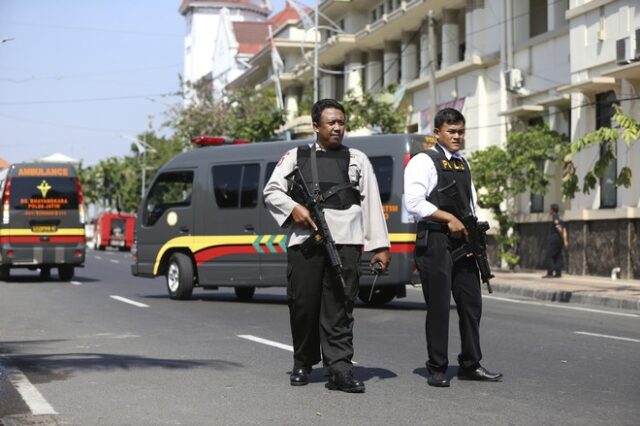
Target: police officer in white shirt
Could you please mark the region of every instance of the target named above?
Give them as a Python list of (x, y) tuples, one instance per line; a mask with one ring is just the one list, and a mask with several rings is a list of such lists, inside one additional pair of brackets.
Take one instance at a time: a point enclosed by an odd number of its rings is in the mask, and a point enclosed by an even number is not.
[[(275, 168), (264, 190), (265, 201), (269, 210), (280, 226), (290, 226), (287, 255), (288, 259), (288, 281), (287, 294), (294, 351), (294, 363), (289, 384), (296, 386), (306, 385), (312, 366), (321, 361), (329, 374), (328, 389), (360, 394), (365, 391), (364, 383), (354, 377), (352, 372), (353, 342), (353, 306), (358, 293), (359, 265), (362, 250), (375, 252), (370, 263), (380, 262), (384, 272), (390, 261), (390, 243), (377, 183), (373, 168), (367, 156), (359, 150), (346, 148), (342, 143), (345, 129), (345, 108), (334, 99), (323, 99), (314, 104), (312, 111), (313, 128), (318, 141), (310, 146), (299, 147), (286, 152)], [(345, 289), (330, 270), (324, 246), (316, 246), (309, 253), (301, 245), (317, 228), (307, 208), (292, 198), (286, 178), (297, 166), (309, 188), (315, 187), (324, 195), (322, 205), (325, 218), (341, 258)]]
[[(426, 325), (428, 384), (437, 387), (449, 387), (451, 378), (447, 373), (450, 299), (453, 294), (458, 314), (461, 339), (461, 351), (458, 356), (458, 378), (466, 380), (500, 381), (503, 374), (490, 372), (479, 364), (482, 357), (479, 339), (479, 326), (482, 308), (481, 288), (477, 266), (473, 258), (465, 257), (454, 263), (450, 252), (463, 245), (468, 233), (461, 220), (463, 214), (475, 214), (477, 197), (468, 163), (458, 152), (463, 148), (465, 129), (465, 118), (459, 111), (446, 107), (435, 116), (434, 133), (438, 140), (434, 148), (415, 155), (409, 162), (405, 170), (404, 181), (405, 192), (404, 203), (409, 213), (413, 215), (418, 223), (415, 257), (422, 283), (422, 288), (427, 308)], [(461, 199), (453, 199), (448, 191), (453, 186)]]

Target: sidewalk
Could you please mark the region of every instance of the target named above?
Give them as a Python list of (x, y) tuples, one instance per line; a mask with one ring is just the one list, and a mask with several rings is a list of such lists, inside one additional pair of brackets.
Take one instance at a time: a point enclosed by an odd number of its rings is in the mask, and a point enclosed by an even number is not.
[[(536, 272), (513, 272), (493, 270), (495, 277), (490, 281), (495, 295), (501, 293), (506, 293), (545, 301), (578, 304), (636, 311), (640, 312), (640, 280), (613, 280), (608, 277), (569, 275), (565, 274), (560, 278), (543, 279), (544, 271)], [(483, 288), (486, 293), (486, 287), (483, 283)]]

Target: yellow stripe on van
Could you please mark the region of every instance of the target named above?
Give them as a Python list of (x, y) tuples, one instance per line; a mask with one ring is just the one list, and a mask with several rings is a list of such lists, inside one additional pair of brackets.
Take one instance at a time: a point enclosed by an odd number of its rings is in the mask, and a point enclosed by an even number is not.
[(391, 243), (411, 243), (415, 242), (415, 237), (416, 239), (415, 233), (390, 233), (389, 236)]
[(251, 245), (255, 240), (257, 236), (255, 235), (226, 235), (224, 236), (185, 236), (173, 238), (165, 243), (158, 252), (154, 266), (153, 274), (157, 275), (160, 263), (160, 261), (167, 250), (178, 247), (183, 248), (187, 248), (193, 253), (206, 248), (225, 245)]
[(35, 232), (28, 228), (13, 228), (9, 229), (0, 229), (0, 236), (32, 236), (45, 235), (68, 236), (84, 236), (85, 232), (84, 228), (60, 228), (56, 231), (50, 232)]

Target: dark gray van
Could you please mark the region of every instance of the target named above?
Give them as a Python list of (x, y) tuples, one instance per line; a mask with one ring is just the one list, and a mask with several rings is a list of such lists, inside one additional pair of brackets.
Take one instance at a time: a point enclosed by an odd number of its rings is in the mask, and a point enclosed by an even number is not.
[[(135, 259), (132, 268), (132, 275), (146, 277), (165, 276), (169, 295), (174, 299), (190, 299), (194, 287), (215, 288), (223, 286), (233, 287), (239, 299), (251, 299), (256, 287), (286, 286), (286, 230), (280, 229), (265, 207), (262, 191), (277, 162), (286, 151), (298, 145), (309, 144), (311, 140), (239, 144), (229, 139), (200, 137), (193, 140), (205, 146), (177, 156), (164, 165), (154, 178), (140, 207), (136, 227)], [(361, 300), (376, 305), (384, 304), (396, 297), (406, 296), (405, 285), (415, 280), (413, 255), (415, 238), (415, 224), (403, 208), (402, 200), (404, 167), (413, 153), (424, 149), (435, 141), (432, 136), (400, 134), (344, 138), (344, 145), (361, 150), (370, 158), (377, 177), (391, 241), (392, 262), (390, 270), (376, 281), (374, 292), (370, 294), (373, 278), (366, 253), (362, 260)]]
[(11, 268), (39, 269), (42, 279), (49, 279), (51, 268), (58, 268), (59, 279), (67, 282), (73, 278), (75, 267), (83, 266), (85, 258), (85, 217), (81, 186), (74, 167), (65, 163), (18, 163), (0, 172), (0, 188), (2, 196), (2, 221), (0, 225), (0, 279), (8, 280)]

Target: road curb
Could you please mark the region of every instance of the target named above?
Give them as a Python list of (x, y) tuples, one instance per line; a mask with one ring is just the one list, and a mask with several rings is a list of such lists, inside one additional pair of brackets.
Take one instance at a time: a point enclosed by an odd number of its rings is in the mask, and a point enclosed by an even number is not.
[(56, 416), (52, 415), (41, 415), (22, 414), (18, 415), (12, 415), (6, 416), (0, 419), (0, 425), (7, 426), (58, 426), (61, 424), (56, 420)]
[(492, 287), (495, 292), (502, 293), (512, 294), (529, 298), (551, 302), (578, 304), (603, 307), (626, 310), (636, 311), (640, 312), (640, 299), (636, 298), (622, 297), (600, 294), (595, 294), (589, 292), (547, 289), (532, 287), (492, 283)]

